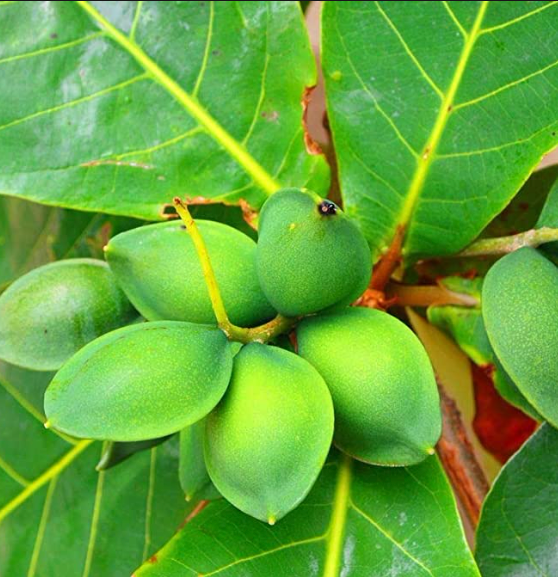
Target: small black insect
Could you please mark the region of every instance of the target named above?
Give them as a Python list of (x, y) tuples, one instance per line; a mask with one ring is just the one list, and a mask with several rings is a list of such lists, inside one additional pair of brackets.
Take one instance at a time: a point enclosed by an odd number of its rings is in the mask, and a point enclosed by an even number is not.
[(332, 202), (327, 200), (323, 200), (318, 206), (319, 213), (325, 216), (331, 216), (337, 214), (338, 207)]

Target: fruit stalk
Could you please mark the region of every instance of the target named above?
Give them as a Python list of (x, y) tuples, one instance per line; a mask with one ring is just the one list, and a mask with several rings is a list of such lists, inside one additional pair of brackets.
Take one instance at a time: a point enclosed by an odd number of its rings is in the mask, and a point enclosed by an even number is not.
[(192, 239), (202, 267), (204, 277), (208, 290), (213, 310), (219, 327), (229, 336), (230, 329), (232, 325), (228, 318), (212, 266), (209, 257), (206, 246), (194, 220), (190, 213), (186, 204), (179, 198), (175, 197), (173, 201), (176, 210), (184, 224), (188, 233)]
[(229, 339), (244, 343), (257, 342), (265, 343), (276, 336), (285, 332), (293, 326), (296, 319), (278, 315), (270, 321), (257, 327), (245, 328), (234, 325), (228, 317), (205, 243), (200, 233), (195, 221), (191, 215), (187, 206), (180, 198), (174, 197), (173, 202), (177, 212), (184, 224), (188, 233), (192, 239), (202, 267), (204, 277), (215, 316), (219, 327), (226, 334)]
[(453, 399), (447, 395), (442, 386), (438, 383), (441, 401), (443, 420), (442, 436), (437, 446), (437, 453), (460, 501), (472, 529), (475, 529), (478, 523), (481, 507), (489, 488), (489, 484), (477, 459), (472, 445), (468, 437), (459, 411)]
[(467, 248), (454, 256), (459, 257), (470, 257), (494, 255), (504, 255), (526, 246), (535, 248), (542, 244), (555, 241), (558, 241), (558, 228), (543, 227), (538, 229), (532, 229), (515, 235), (479, 240), (473, 243)]

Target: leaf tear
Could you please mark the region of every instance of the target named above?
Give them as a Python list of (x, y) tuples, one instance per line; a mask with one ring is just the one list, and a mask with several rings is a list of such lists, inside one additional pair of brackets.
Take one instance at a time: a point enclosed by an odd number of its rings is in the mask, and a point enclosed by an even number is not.
[(316, 85), (305, 87), (301, 101), (302, 111), (303, 109), (302, 118), (302, 122), (304, 138), (304, 141), (307, 153), (311, 155), (322, 155), (323, 151), (319, 143), (313, 139), (310, 133), (308, 125), (308, 113), (312, 95), (316, 87)]

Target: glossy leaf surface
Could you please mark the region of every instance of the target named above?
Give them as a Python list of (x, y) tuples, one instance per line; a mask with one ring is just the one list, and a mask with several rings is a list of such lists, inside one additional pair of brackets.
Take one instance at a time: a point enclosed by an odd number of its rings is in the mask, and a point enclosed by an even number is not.
[(490, 492), (484, 505), (477, 533), (477, 550), (476, 554), (483, 577), (538, 577), (558, 574), (558, 559), (556, 552), (558, 505), (558, 431), (547, 425), (543, 425), (514, 458), (504, 467)]
[[(0, 154), (4, 160), (0, 173), (0, 193), (23, 197), (50, 204), (155, 219), (174, 195), (220, 199), (235, 202), (242, 197), (257, 206), (281, 184), (306, 185), (322, 191), (327, 185), (328, 171), (322, 156), (309, 156), (305, 150), (300, 102), (306, 87), (316, 83), (315, 64), (297, 2), (254, 3), (250, 2), (128, 2), (91, 2), (8, 3), (1, 6), (0, 33), (0, 101), (6, 104), (0, 113)], [(289, 61), (289, 74), (284, 73), (284, 63)]]
[(295, 576), (348, 577), (384, 577), (391, 575), (403, 577), (481, 577), (467, 547), (449, 486), (436, 459), (432, 458), (420, 465), (404, 469), (379, 468), (335, 459), (326, 465), (316, 485), (306, 500), (294, 511), (272, 528), (241, 513), (224, 500), (211, 503), (156, 555), (156, 562), (146, 564), (135, 573), (135, 577), (193, 577), (215, 575), (230, 577), (289, 577)]
[(406, 229), (405, 252), (410, 257), (427, 254), (446, 254), (458, 251), (470, 243), (515, 194), (545, 152), (553, 148), (558, 141), (556, 111), (558, 104), (556, 53), (558, 5), (553, 2), (522, 3), (504, 2), (326, 2), (322, 28), (324, 73), (329, 114), (339, 166), (341, 186), (347, 212), (359, 219), (374, 250), (382, 249), (390, 244), (398, 227)]

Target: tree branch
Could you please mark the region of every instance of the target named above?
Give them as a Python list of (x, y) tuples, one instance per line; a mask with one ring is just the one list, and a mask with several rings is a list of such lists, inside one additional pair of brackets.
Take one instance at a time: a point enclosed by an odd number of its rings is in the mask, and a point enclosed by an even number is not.
[(481, 507), (489, 488), (489, 484), (477, 459), (472, 445), (468, 437), (459, 411), (454, 401), (447, 394), (440, 383), (438, 383), (441, 401), (443, 424), (442, 436), (437, 446), (437, 453), (468, 518), (472, 528), (477, 528)]
[(404, 235), (404, 230), (402, 226), (398, 226), (391, 244), (387, 251), (380, 259), (373, 270), (371, 282), (369, 288), (373, 291), (377, 291), (382, 292), (390, 279), (392, 274), (400, 263), (402, 256), (401, 252)]
[(493, 255), (504, 255), (526, 246), (535, 247), (548, 242), (558, 241), (558, 228), (543, 227), (539, 229), (532, 229), (528, 231), (514, 235), (509, 236), (478, 240), (462, 251), (454, 256), (459, 258), (464, 257), (484, 256)]

